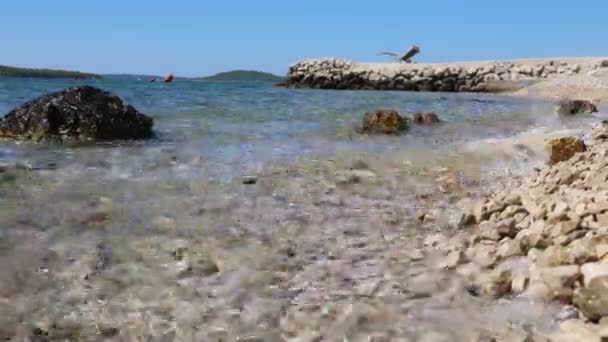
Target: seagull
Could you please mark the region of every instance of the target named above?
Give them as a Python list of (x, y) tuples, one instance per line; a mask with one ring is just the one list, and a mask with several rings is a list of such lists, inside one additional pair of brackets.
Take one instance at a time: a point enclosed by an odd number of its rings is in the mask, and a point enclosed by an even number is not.
[(390, 56), (394, 58), (399, 62), (412, 63), (412, 62), (411, 58), (417, 54), (421, 51), (419, 47), (415, 45), (414, 45), (402, 56), (398, 55), (397, 53), (389, 52), (380, 52), (376, 55), (386, 55)]

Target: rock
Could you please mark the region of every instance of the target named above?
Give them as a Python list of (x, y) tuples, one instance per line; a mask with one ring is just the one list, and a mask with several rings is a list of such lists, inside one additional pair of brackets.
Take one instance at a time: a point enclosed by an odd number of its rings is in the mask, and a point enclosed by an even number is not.
[(569, 221), (561, 221), (551, 225), (546, 226), (550, 229), (549, 234), (550, 237), (553, 238), (566, 235), (572, 232), (577, 229), (578, 229), (579, 225), (579, 222)]
[(574, 293), (573, 302), (583, 313), (587, 318), (593, 321), (596, 321), (603, 317), (608, 316), (608, 276), (602, 276), (593, 279), (586, 287), (576, 289)]
[(407, 120), (399, 115), (397, 111), (391, 110), (378, 110), (378, 111), (366, 113), (363, 118), (361, 130), (362, 133), (377, 134), (398, 134), (408, 129), (409, 125)]
[(522, 293), (527, 289), (529, 282), (529, 276), (525, 274), (520, 273), (513, 276), (512, 282), (511, 285), (511, 291), (514, 293), (518, 294)]
[(577, 152), (583, 152), (587, 149), (585, 144), (582, 140), (575, 137), (561, 137), (563, 138), (551, 139), (547, 142), (547, 147), (550, 152), (550, 159), (549, 164), (555, 164), (567, 160), (573, 157)]
[(554, 245), (546, 248), (540, 255), (536, 261), (537, 264), (541, 266), (549, 266), (549, 267), (565, 265), (574, 264), (574, 256), (569, 253), (566, 248), (562, 246)]
[(472, 260), (477, 264), (484, 267), (488, 267), (494, 264), (497, 260), (496, 247), (491, 245), (477, 244), (479, 245), (474, 246), (470, 255)]
[(497, 254), (499, 258), (505, 259), (513, 256), (524, 255), (520, 245), (519, 241), (508, 238), (504, 238), (499, 244), (497, 250)]
[(436, 114), (432, 112), (427, 112), (429, 113), (415, 113), (413, 116), (413, 122), (420, 125), (431, 125), (441, 122)]
[(487, 297), (496, 299), (504, 296), (508, 294), (511, 290), (512, 279), (511, 278), (511, 272), (508, 270), (497, 270), (482, 275), (479, 280), (479, 290), (481, 295)]
[(587, 286), (595, 279), (601, 277), (608, 277), (608, 264), (600, 263), (587, 263), (581, 266), (581, 270), (583, 277), (584, 285)]
[(547, 287), (548, 289), (548, 298), (544, 299), (553, 300), (557, 300), (568, 304), (571, 301), (574, 284), (579, 280), (581, 275), (579, 266), (575, 265), (567, 265), (569, 266), (545, 267), (535, 267), (530, 270), (531, 277), (530, 284), (531, 289), (535, 285), (539, 283)]
[(598, 111), (595, 105), (589, 101), (585, 100), (568, 100), (570, 101), (565, 101), (559, 104), (557, 112), (561, 114), (568, 114), (572, 115), (582, 113), (594, 113)]
[(125, 105), (120, 98), (108, 92), (88, 86), (70, 88), (43, 96), (26, 103), (8, 113), (4, 118), (0, 119), (0, 137), (5, 137), (22, 140), (33, 140), (37, 141), (52, 140), (84, 142), (89, 141), (103, 141), (129, 139), (143, 139), (153, 137), (153, 119), (139, 112), (130, 105)]

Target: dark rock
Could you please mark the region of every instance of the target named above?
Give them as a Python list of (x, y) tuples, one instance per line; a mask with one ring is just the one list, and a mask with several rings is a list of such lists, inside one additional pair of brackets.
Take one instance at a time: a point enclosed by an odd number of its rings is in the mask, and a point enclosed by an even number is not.
[(253, 176), (245, 176), (242, 181), (243, 184), (248, 185), (252, 185), (256, 184), (258, 180), (257, 177)]
[(105, 141), (127, 139), (144, 139), (152, 136), (153, 119), (139, 112), (132, 106), (123, 104), (122, 100), (111, 93), (89, 86), (83, 86), (70, 88), (43, 96), (26, 103), (10, 112), (0, 120), (0, 137), (37, 141), (48, 140), (73, 141), (79, 142), (92, 141)]
[(429, 113), (416, 113), (413, 115), (413, 119), (414, 123), (422, 125), (431, 125), (441, 122), (436, 114), (432, 112), (427, 112)]
[(366, 113), (363, 119), (361, 130), (362, 133), (381, 134), (398, 134), (408, 128), (409, 124), (407, 119), (400, 116), (396, 110), (379, 110), (378, 111)]
[(600, 67), (608, 67), (608, 60), (604, 60), (600, 62)]
[(594, 113), (598, 111), (597, 107), (589, 101), (585, 100), (571, 100), (565, 101), (560, 103), (557, 112), (560, 114), (568, 114), (572, 115), (582, 113)]

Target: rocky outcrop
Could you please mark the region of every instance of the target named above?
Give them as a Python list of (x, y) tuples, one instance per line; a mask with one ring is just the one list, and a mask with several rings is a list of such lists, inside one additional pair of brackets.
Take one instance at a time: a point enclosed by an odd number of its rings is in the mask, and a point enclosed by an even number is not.
[[(573, 311), (566, 319), (583, 324), (583, 320), (572, 320), (578, 317), (577, 311), (592, 323), (608, 319), (608, 192), (607, 174), (608, 142), (606, 138), (606, 125), (602, 123), (596, 126), (590, 134), (594, 141), (584, 152), (578, 153), (566, 160), (541, 170), (537, 175), (523, 180), (519, 186), (496, 193), (477, 203), (465, 215), (471, 217), (477, 226), (477, 233), (470, 238), (471, 242), (465, 256), (475, 264), (488, 270), (475, 280), (476, 293), (494, 298), (514, 295), (534, 299), (575, 305), (568, 310)], [(599, 337), (599, 325), (591, 324), (585, 328), (591, 336)], [(564, 327), (564, 333), (572, 334), (574, 330)]]
[(378, 110), (377, 111), (365, 113), (360, 130), (361, 133), (376, 134), (398, 134), (404, 131), (409, 127), (408, 120), (400, 115), (396, 110)]
[(108, 92), (89, 86), (83, 86), (66, 89), (37, 98), (13, 110), (0, 120), (0, 137), (38, 141), (51, 140), (83, 142), (88, 141), (101, 141), (148, 138), (152, 136), (153, 119), (139, 112), (130, 105), (125, 105), (120, 98)]
[(572, 115), (582, 113), (593, 113), (598, 112), (597, 107), (591, 102), (586, 100), (570, 100), (560, 103), (557, 112), (561, 114), (568, 114)]
[(589, 61), (581, 64), (566, 60), (541, 60), (534, 62), (529, 61), (464, 63), (454, 64), (403, 64), (381, 63), (357, 63), (343, 59), (328, 58), (301, 61), (289, 67), (286, 80), (281, 86), (293, 88), (341, 89), (364, 90), (396, 90), (462, 92), (494, 92), (501, 91), (505, 87), (500, 83), (516, 83), (550, 78), (562, 75), (572, 75), (591, 71), (600, 67), (600, 61)]

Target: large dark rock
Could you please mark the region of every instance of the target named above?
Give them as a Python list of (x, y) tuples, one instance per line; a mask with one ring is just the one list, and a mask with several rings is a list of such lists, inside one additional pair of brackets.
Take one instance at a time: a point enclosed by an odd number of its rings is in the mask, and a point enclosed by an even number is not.
[(597, 107), (591, 102), (586, 100), (570, 100), (568, 101), (560, 102), (557, 112), (561, 114), (568, 114), (572, 115), (582, 113), (593, 113), (598, 111)]
[(33, 140), (37, 141), (52, 140), (84, 142), (89, 141), (104, 141), (130, 139), (144, 139), (152, 136), (153, 119), (137, 111), (134, 107), (124, 104), (120, 98), (108, 92), (89, 86), (80, 86), (66, 89), (62, 91), (49, 94), (33, 100), (13, 110), (0, 120), (0, 136), (22, 140)]
[(379, 110), (374, 112), (369, 112), (364, 115), (361, 128), (361, 133), (380, 134), (398, 134), (405, 130), (409, 127), (409, 123), (407, 119), (400, 116), (396, 110)]

